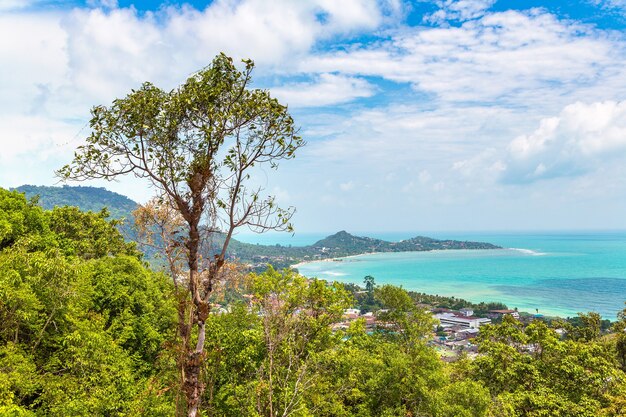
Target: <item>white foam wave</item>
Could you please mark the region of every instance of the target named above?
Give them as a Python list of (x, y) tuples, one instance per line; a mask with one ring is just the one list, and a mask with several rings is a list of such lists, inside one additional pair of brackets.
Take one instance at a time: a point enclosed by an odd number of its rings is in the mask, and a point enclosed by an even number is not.
[(520, 252), (528, 255), (535, 256), (544, 256), (548, 254), (544, 252), (540, 252), (529, 249), (519, 248), (509, 248), (509, 250), (512, 250)]
[(333, 276), (345, 276), (348, 274), (344, 273), (331, 271), (321, 271), (320, 274), (328, 275)]

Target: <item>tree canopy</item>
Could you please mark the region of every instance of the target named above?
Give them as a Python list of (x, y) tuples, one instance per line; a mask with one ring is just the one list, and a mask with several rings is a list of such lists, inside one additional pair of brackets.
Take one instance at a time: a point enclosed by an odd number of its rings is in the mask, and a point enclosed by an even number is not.
[(167, 363), (160, 364), (162, 348), (167, 341), (172, 339), (175, 320), (175, 305), (169, 297), (171, 285), (164, 275), (150, 271), (143, 265), (133, 245), (125, 243), (114, 224), (107, 221), (105, 213), (84, 213), (72, 208), (56, 208), (51, 211), (45, 211), (25, 199), (23, 194), (0, 189), (0, 203), (5, 232), (0, 257), (0, 415), (42, 415), (48, 416), (89, 415), (129, 415), (140, 409), (151, 415), (171, 415), (174, 407), (154, 390), (167, 387), (167, 379), (156, 382), (156, 376), (163, 372), (169, 372)]
[[(278, 208), (272, 197), (265, 196), (251, 181), (251, 172), (259, 166), (277, 167), (280, 161), (293, 158), (296, 150), (304, 144), (286, 107), (270, 96), (269, 91), (250, 88), (253, 61), (243, 60), (244, 70), (237, 69), (231, 58), (221, 53), (205, 68), (191, 76), (179, 87), (167, 92), (147, 82), (110, 106), (96, 106), (92, 109), (91, 132), (85, 145), (78, 148), (72, 163), (60, 169), (58, 173), (65, 180), (110, 179), (129, 174), (148, 181), (157, 191), (157, 198), (179, 213), (184, 221), (184, 233), (176, 238), (180, 246), (185, 248), (188, 270), (186, 298), (179, 292), (179, 334), (184, 354), (179, 361), (189, 417), (196, 416), (204, 388), (200, 376), (205, 355), (206, 323), (211, 307), (209, 300), (215, 286), (221, 278), (229, 243), (235, 230), (243, 226), (258, 231), (291, 229), (289, 221), (294, 211)], [(201, 257), (201, 248), (217, 230), (225, 233), (223, 243), (213, 256)]]

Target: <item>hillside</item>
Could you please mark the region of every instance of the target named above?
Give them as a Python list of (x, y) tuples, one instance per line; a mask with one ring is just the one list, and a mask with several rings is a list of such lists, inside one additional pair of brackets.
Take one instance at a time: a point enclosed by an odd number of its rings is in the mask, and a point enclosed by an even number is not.
[(23, 185), (15, 189), (25, 194), (28, 199), (39, 196), (39, 205), (46, 210), (50, 210), (56, 206), (77, 206), (83, 211), (90, 211), (97, 212), (101, 210), (105, 207), (109, 210), (111, 217), (116, 219), (124, 217), (131, 218), (131, 212), (137, 207), (137, 203), (127, 197), (101, 187), (81, 186), (69, 186), (65, 185), (60, 187), (47, 186)]
[(341, 231), (315, 243), (312, 247), (321, 251), (329, 253), (334, 257), (351, 255), (370, 252), (404, 252), (436, 250), (457, 249), (499, 249), (501, 248), (489, 243), (465, 241), (445, 240), (440, 240), (422, 236), (418, 236), (413, 238), (396, 242), (390, 242), (378, 239), (367, 237), (360, 237), (352, 235), (345, 231)]
[[(440, 240), (419, 236), (398, 242), (390, 242), (374, 238), (355, 236), (343, 230), (308, 246), (296, 247), (278, 245), (262, 245), (245, 243), (233, 239), (229, 246), (228, 257), (250, 264), (257, 270), (265, 269), (266, 265), (270, 264), (277, 268), (287, 267), (303, 261), (320, 260), (376, 252), (405, 252), (458, 249), (469, 249), (476, 250), (501, 248), (490, 243), (447, 240)], [(126, 197), (102, 188), (79, 186), (48, 187), (44, 186), (23, 185), (16, 189), (25, 193), (28, 199), (39, 195), (39, 205), (46, 209), (64, 205), (77, 206), (84, 211), (99, 211), (107, 206), (112, 218), (121, 218), (132, 219), (132, 211), (137, 207), (137, 203)], [(223, 243), (223, 236), (216, 234), (212, 237), (212, 243), (206, 251), (213, 252)], [(128, 221), (122, 233), (132, 239), (135, 235)], [(148, 258), (152, 258), (153, 252), (149, 251)]]
[(472, 250), (501, 249), (501, 247), (489, 243), (479, 242), (448, 240), (441, 240), (420, 236), (398, 242), (390, 242), (374, 238), (355, 236), (345, 231), (341, 231), (317, 242), (312, 245), (300, 247), (292, 247), (277, 245), (256, 245), (233, 241), (229, 249), (229, 255), (245, 262), (251, 263), (260, 268), (269, 263), (277, 267), (286, 267), (304, 261), (319, 260), (377, 252), (409, 252), (439, 250), (468, 249)]

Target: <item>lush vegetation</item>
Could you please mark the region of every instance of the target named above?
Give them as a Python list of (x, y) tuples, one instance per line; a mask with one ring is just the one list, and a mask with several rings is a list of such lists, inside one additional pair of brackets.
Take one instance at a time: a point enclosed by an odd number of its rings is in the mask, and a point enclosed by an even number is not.
[(122, 218), (131, 219), (133, 210), (135, 210), (138, 204), (132, 200), (122, 195), (112, 192), (100, 187), (80, 186), (69, 186), (65, 185), (60, 187), (50, 186), (23, 185), (15, 189), (25, 194), (28, 199), (38, 197), (38, 202), (40, 206), (47, 210), (51, 210), (55, 207), (72, 206), (78, 207), (83, 211), (88, 211), (97, 212), (106, 207), (110, 214), (113, 219), (120, 219)]
[[(427, 294), (414, 291), (406, 291), (415, 304), (430, 310), (435, 309), (442, 309), (459, 310), (465, 308), (471, 308), (474, 312), (474, 316), (481, 317), (486, 317), (489, 310), (503, 310), (509, 308), (504, 303), (498, 302), (487, 302), (473, 303), (467, 300), (461, 298)], [(364, 279), (364, 287), (353, 283), (343, 283), (344, 288), (352, 295), (354, 302), (354, 307), (359, 308), (362, 312), (375, 311), (383, 308), (381, 304), (374, 296), (375, 282), (375, 278), (367, 275)]]
[(22, 193), (0, 190), (0, 415), (19, 416), (42, 415), (50, 416), (109, 415), (171, 415), (173, 408), (158, 392), (164, 388), (160, 374), (168, 372), (168, 359), (162, 349), (171, 338), (175, 318), (169, 282), (165, 277), (146, 268), (133, 244), (126, 243), (112, 223), (106, 221), (104, 213), (84, 213), (75, 208), (66, 207), (45, 211), (26, 199)]
[[(626, 414), (626, 314), (621, 314), (609, 335), (602, 334), (599, 316), (592, 314), (581, 315), (575, 327), (560, 321), (549, 324), (538, 320), (526, 325), (506, 317), (501, 324), (482, 328), (477, 341), (480, 355), (450, 363), (443, 362), (429, 342), (434, 322), (419, 305), (418, 299), (399, 288), (366, 281), (364, 295), (381, 308), (378, 328), (368, 330), (362, 320), (353, 321), (346, 329), (335, 328), (345, 308), (356, 305), (352, 295), (343, 285), (305, 279), (292, 271), (269, 270), (259, 274), (243, 275), (241, 280), (232, 280), (229, 292), (239, 293), (238, 297), (215, 294), (212, 302), (229, 303), (227, 310), (207, 318), (207, 343), (202, 361), (204, 390), (201, 412), (203, 416), (525, 416), (620, 416)], [(0, 416), (170, 416), (182, 412), (175, 362), (180, 352), (176, 338), (176, 301), (168, 278), (147, 268), (133, 244), (126, 243), (104, 213), (85, 213), (66, 207), (45, 211), (19, 193), (0, 189)], [(554, 329), (566, 328), (566, 337), (560, 337)]]

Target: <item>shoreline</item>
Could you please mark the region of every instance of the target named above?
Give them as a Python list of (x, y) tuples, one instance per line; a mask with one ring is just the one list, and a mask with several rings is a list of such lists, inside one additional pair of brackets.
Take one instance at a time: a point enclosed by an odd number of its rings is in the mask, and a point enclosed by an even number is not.
[(431, 251), (409, 251), (405, 252), (371, 252), (353, 255), (349, 255), (341, 257), (313, 260), (306, 261), (302, 261), (290, 266), (290, 268), (297, 268), (300, 266), (313, 263), (322, 262), (340, 262), (344, 259), (353, 258), (369, 255), (381, 254), (386, 253), (403, 253), (426, 252), (433, 252)]
[[(375, 252), (368, 252), (359, 254), (330, 258), (313, 260), (301, 261), (288, 267), (293, 268), (297, 268), (303, 265), (321, 262), (340, 262), (345, 259), (355, 258), (370, 255), (393, 254), (422, 253), (434, 253), (465, 252), (503, 251), (501, 250), (510, 251), (514, 251), (530, 255), (539, 254), (533, 250), (501, 247), (500, 248), (480, 249), (437, 249), (425, 250), (403, 251)], [(547, 253), (540, 253), (541, 255), (545, 255)]]
[[(492, 256), (497, 265), (509, 264), (526, 265), (542, 265), (548, 262), (552, 264), (565, 262), (562, 257), (570, 258), (575, 251), (565, 253), (551, 248), (528, 250), (521, 250), (524, 246), (510, 246), (497, 250), (505, 254), (502, 258), (494, 252), (490, 255), (482, 251), (463, 249), (399, 252), (373, 252), (336, 258), (299, 262), (291, 267), (300, 268), (299, 273), (307, 277), (316, 277), (330, 281), (361, 285), (362, 276), (371, 275), (377, 278), (377, 285), (388, 284), (400, 286), (409, 291), (427, 294), (461, 298), (473, 303), (488, 302), (502, 302), (512, 309), (516, 307), (521, 311), (534, 315), (536, 310), (545, 316), (565, 318), (576, 317), (578, 313), (598, 312), (603, 319), (616, 320), (616, 314), (623, 309), (625, 294), (622, 285), (615, 294), (619, 300), (608, 299), (600, 293), (597, 297), (584, 295), (585, 281), (597, 281), (592, 277), (572, 277), (571, 271), (564, 267), (552, 278), (541, 274), (543, 267), (533, 268), (525, 272), (516, 272), (512, 275), (506, 269), (494, 273), (492, 269), (477, 270), (478, 265), (483, 267), (492, 265)], [(421, 266), (406, 269), (400, 257), (397, 269), (394, 262), (384, 263), (371, 258), (360, 262), (340, 264), (341, 260), (372, 255), (408, 254), (415, 256), (417, 265), (421, 265), (421, 255), (428, 257), (429, 252), (445, 253), (459, 253), (458, 257), (453, 255), (451, 266), (431, 270), (430, 265), (448, 265), (447, 260), (432, 262), (428, 260)], [(572, 282), (566, 285), (565, 290), (572, 293), (567, 303), (558, 298), (547, 298), (554, 290), (556, 284), (544, 285), (551, 280)], [(626, 279), (621, 276), (605, 278), (614, 282), (605, 285), (618, 285), (618, 281), (626, 283)], [(474, 253), (466, 264), (462, 253)], [(460, 264), (477, 266), (458, 269)], [(446, 274), (440, 276), (437, 271), (445, 269)], [(440, 259), (433, 253), (431, 259)], [(475, 260), (484, 256), (484, 261)], [(410, 261), (411, 256), (405, 258)]]

